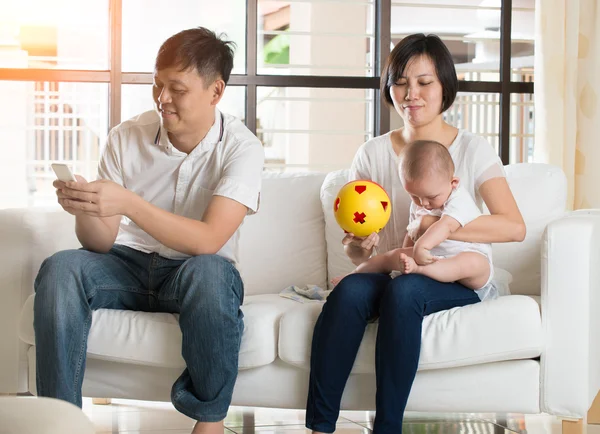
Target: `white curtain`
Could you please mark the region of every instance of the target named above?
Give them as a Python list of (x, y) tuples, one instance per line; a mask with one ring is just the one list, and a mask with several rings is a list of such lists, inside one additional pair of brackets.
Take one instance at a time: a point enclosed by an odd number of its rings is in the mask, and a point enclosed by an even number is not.
[(553, 164), (562, 168), (566, 174), (569, 186), (568, 205), (573, 208), (600, 208), (600, 110), (598, 99), (600, 92), (600, 7), (597, 0), (536, 0), (535, 104), (536, 119), (534, 161)]

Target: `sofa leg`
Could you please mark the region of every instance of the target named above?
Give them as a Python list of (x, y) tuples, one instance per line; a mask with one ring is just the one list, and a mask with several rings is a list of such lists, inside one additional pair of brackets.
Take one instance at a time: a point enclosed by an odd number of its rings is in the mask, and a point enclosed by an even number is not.
[(562, 434), (583, 434), (583, 419), (580, 419), (576, 420), (563, 420), (562, 423)]
[(111, 403), (111, 398), (92, 398), (92, 403), (95, 405), (110, 405)]
[(599, 393), (594, 400), (587, 414), (587, 423), (590, 424), (600, 424), (600, 393)]

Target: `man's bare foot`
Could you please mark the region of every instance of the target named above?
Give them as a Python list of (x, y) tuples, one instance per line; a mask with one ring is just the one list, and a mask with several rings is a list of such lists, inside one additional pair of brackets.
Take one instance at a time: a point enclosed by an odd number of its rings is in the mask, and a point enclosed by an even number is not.
[(409, 274), (414, 273), (418, 271), (419, 267), (413, 258), (401, 252), (400, 257), (400, 261), (401, 265), (400, 270), (403, 274)]
[(191, 434), (224, 434), (224, 421), (218, 422), (197, 422)]

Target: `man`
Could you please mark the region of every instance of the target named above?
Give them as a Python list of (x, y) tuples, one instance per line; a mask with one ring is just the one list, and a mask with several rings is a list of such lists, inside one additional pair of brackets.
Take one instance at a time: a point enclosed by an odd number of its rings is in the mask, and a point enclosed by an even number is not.
[(261, 143), (239, 120), (221, 113), (216, 107), (224, 92), (233, 64), (231, 43), (222, 40), (205, 28), (195, 28), (180, 32), (163, 43), (157, 55), (153, 87), (156, 109), (142, 114), (117, 126), (109, 133), (107, 145), (99, 165), (99, 180), (89, 183), (77, 175), (77, 182), (54, 181), (60, 206), (76, 217), (76, 234), (84, 249), (59, 252), (44, 261), (35, 282), (34, 326), (36, 334), (37, 388), (39, 395), (60, 398), (80, 406), (87, 342), (93, 310), (101, 308), (180, 313), (180, 325), (183, 336), (182, 352), (187, 367), (172, 387), (172, 402), (180, 412), (198, 421), (192, 433), (224, 433), (223, 420), (226, 416), (238, 370), (238, 356), (243, 328), (243, 316), (239, 308), (243, 300), (243, 285), (236, 268), (238, 231), (246, 214), (258, 211), (264, 153)]

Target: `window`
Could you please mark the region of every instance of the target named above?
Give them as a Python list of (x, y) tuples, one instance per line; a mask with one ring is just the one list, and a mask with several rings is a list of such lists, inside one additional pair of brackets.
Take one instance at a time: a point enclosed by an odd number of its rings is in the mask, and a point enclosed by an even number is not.
[(257, 135), (264, 145), (267, 168), (285, 168), (295, 170), (299, 168), (328, 171), (348, 167), (351, 162), (358, 147), (373, 136), (372, 108), (374, 101), (372, 89), (348, 89), (281, 87), (259, 87), (257, 91)]
[(109, 66), (109, 0), (88, 0), (84, 2), (77, 0), (32, 0), (28, 1), (3, 2), (0, 23), (0, 37), (2, 41), (0, 49), (0, 68), (24, 68), (71, 70), (106, 70)]
[(494, 145), (505, 163), (530, 162), (533, 154), (534, 0), (219, 0), (179, 0), (166, 9), (157, 0), (30, 0), (5, 7), (0, 22), (0, 91), (10, 106), (4, 106), (0, 124), (0, 151), (11, 157), (0, 159), (0, 207), (56, 205), (49, 164), (56, 161), (67, 162), (77, 172), (94, 179), (97, 161), (110, 128), (138, 113), (153, 108), (150, 88), (155, 55), (161, 43), (169, 36), (186, 28), (201, 25), (226, 34), (237, 46), (231, 79), (220, 108), (240, 118), (264, 143), (269, 170), (331, 170), (348, 166), (360, 143), (402, 125), (399, 116), (383, 104), (378, 92), (380, 70), (392, 47), (405, 36), (414, 32), (437, 33), (445, 42), (453, 55), (460, 82), (458, 99), (444, 115), (448, 122), (482, 135)]

